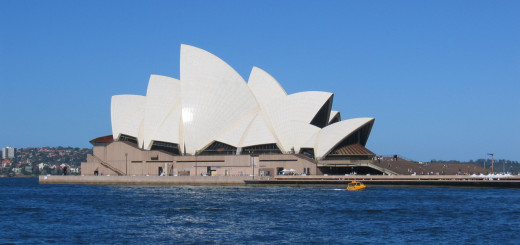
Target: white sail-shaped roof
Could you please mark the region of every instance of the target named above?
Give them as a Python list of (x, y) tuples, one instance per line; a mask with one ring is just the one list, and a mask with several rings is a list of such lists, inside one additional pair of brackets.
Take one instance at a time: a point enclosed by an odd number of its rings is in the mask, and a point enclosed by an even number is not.
[(279, 141), (274, 137), (272, 128), (270, 129), (262, 113), (258, 113), (255, 118), (249, 126), (243, 137), (239, 147), (245, 147), (257, 145), (270, 144), (279, 144)]
[(313, 135), (317, 133), (321, 130), (320, 128), (310, 124), (298, 121), (291, 121), (290, 123), (284, 124), (282, 130), (278, 131), (278, 136), (280, 139), (283, 148), (285, 152), (291, 152), (298, 153), (302, 145), (308, 141)]
[(315, 145), (315, 155), (318, 159), (323, 157), (327, 155), (334, 147), (351, 134), (365, 125), (373, 121), (375, 118), (355, 118), (338, 122), (330, 125), (322, 129), (320, 132)]
[(150, 149), (153, 141), (161, 141), (179, 144), (179, 128), (181, 109), (181, 94), (180, 81), (176, 79), (164, 76), (152, 75), (149, 80), (147, 93), (146, 96), (145, 117), (143, 123), (144, 136), (143, 140), (145, 149)]
[(182, 103), (182, 113), (184, 133), (184, 142), (187, 153), (194, 154), (197, 150), (202, 148), (211, 142), (224, 130), (249, 113), (258, 109), (258, 105), (254, 96), (241, 76), (231, 67), (219, 58), (208, 52), (192, 46), (186, 45), (181, 45), (181, 53), (180, 72)]
[(321, 130), (311, 136), (306, 142), (301, 145), (301, 148), (308, 148), (315, 149), (317, 147), (316, 143), (318, 142), (318, 138), (320, 134)]
[(146, 97), (138, 95), (116, 95), (112, 96), (111, 103), (111, 117), (113, 138), (116, 140), (123, 134), (138, 138), (144, 116), (144, 112)]
[(248, 82), (248, 86), (255, 96), (257, 101), (262, 108), (271, 102), (275, 100), (280, 99), (288, 95), (285, 91), (276, 80), (269, 74), (263, 70), (257, 67), (253, 67)]
[(309, 91), (307, 92), (303, 92), (292, 94), (277, 100), (273, 101), (267, 105), (265, 109), (272, 121), (286, 121), (295, 120), (310, 123), (314, 118), (323, 105), (329, 101), (333, 94), (328, 92), (314, 91)]
[[(118, 141), (122, 133), (137, 138), (139, 148), (150, 150), (156, 141), (175, 144), (157, 144), (158, 147), (172, 148), (172, 153), (196, 154), (217, 141), (236, 148), (241, 148), (275, 143), (281, 151), (298, 153), (301, 148), (314, 148), (316, 158), (322, 158), (351, 134), (368, 123), (373, 123), (374, 118), (359, 118), (341, 121), (340, 111), (331, 111), (333, 97), (333, 93), (312, 91), (287, 95), (276, 79), (260, 68), (253, 67), (247, 85), (241, 76), (229, 65), (211, 53), (189, 45), (181, 45), (180, 79), (156, 75), (150, 77), (146, 96), (132, 95), (118, 95), (112, 97), (111, 110), (113, 138)], [(364, 143), (370, 132), (371, 127), (364, 129)]]
[(240, 142), (245, 132), (255, 117), (257, 113), (252, 113), (245, 116), (245, 117), (231, 125), (230, 126), (230, 127), (223, 132), (223, 134), (217, 137), (216, 140), (220, 142), (225, 143), (232, 146), (239, 147)]
[[(288, 152), (293, 148), (299, 148), (301, 145), (294, 145), (297, 141), (292, 139), (293, 131), (297, 129), (293, 129), (293, 121), (301, 122), (309, 125), (318, 112), (323, 106), (332, 97), (332, 93), (325, 92), (311, 91), (292, 94), (271, 102), (267, 105), (264, 110), (275, 133), (278, 137), (283, 148), (280, 150)], [(312, 127), (309, 127), (303, 131), (306, 133), (310, 133)], [(300, 126), (297, 130), (303, 130)], [(307, 136), (308, 139), (313, 134)], [(302, 144), (306, 142), (306, 141), (299, 143)]]

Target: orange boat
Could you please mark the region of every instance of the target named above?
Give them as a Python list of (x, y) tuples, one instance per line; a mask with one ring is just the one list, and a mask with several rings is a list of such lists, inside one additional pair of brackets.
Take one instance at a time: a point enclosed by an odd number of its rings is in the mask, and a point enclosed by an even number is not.
[(362, 190), (366, 189), (366, 187), (363, 183), (356, 181), (352, 181), (352, 182), (348, 184), (346, 189), (349, 191), (355, 191)]

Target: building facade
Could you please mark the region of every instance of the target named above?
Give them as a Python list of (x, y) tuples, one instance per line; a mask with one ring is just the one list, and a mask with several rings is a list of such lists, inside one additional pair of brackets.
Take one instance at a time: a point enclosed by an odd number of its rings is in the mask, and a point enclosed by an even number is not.
[(16, 148), (13, 148), (8, 146), (2, 149), (2, 158), (5, 159), (14, 159), (16, 156)]

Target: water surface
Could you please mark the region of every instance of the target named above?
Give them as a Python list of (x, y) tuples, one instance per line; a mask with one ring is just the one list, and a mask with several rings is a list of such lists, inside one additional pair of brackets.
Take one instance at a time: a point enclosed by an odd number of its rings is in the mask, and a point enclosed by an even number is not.
[(0, 243), (31, 244), (170, 244), (174, 243), (247, 244), (293, 244), (297, 243), (314, 244), (332, 243), (347, 244), (388, 243), (452, 244), (456, 243), (475, 244), (518, 244), (520, 237), (520, 189), (432, 188), (371, 188), (361, 192), (349, 192), (339, 187), (286, 187), (204, 186), (135, 186), (39, 185), (37, 179), (27, 178), (0, 178), (0, 224), (1, 230)]

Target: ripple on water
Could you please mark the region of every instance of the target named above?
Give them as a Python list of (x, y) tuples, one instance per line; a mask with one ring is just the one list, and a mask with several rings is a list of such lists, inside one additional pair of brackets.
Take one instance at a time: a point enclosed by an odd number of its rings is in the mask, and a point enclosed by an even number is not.
[(515, 189), (401, 188), (370, 188), (363, 192), (349, 192), (339, 188), (257, 187), (179, 186), (93, 186), (71, 185), (39, 185), (35, 179), (0, 179), (0, 204), (1, 226), (13, 228), (0, 236), (0, 243), (36, 244), (103, 243), (119, 244), (182, 243), (270, 243), (290, 244), (299, 243), (314, 244), (419, 243), (483, 243), (487, 242), (510, 244), (520, 238), (520, 191)]

